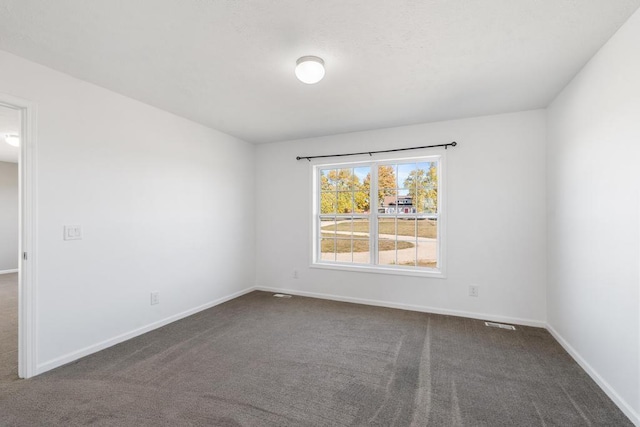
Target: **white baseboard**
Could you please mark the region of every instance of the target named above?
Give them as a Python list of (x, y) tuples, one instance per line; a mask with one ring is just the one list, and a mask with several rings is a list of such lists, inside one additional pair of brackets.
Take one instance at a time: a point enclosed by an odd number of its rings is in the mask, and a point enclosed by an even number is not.
[(6, 274), (17, 273), (19, 272), (19, 269), (9, 269), (7, 270), (0, 270), (0, 275)]
[(256, 286), (253, 290), (284, 293), (293, 295), (310, 297), (345, 302), (399, 309), (429, 313), (455, 316), (475, 319), (484, 320), (528, 326), (546, 328), (546, 322), (537, 320), (518, 318), (480, 313), (446, 309), (426, 306), (406, 304), (359, 298), (347, 297), (336, 295), (295, 290), (291, 289), (260, 286)]
[(547, 329), (551, 334), (571, 356), (587, 373), (620, 409), (636, 426), (640, 426), (640, 415), (622, 398), (618, 394), (609, 383), (600, 376), (597, 372), (552, 326), (547, 324)]
[(38, 375), (50, 370), (74, 361), (112, 346), (179, 320), (197, 313), (241, 296), (254, 290), (254, 288), (248, 288), (238, 292), (171, 316), (126, 333), (117, 336), (109, 339), (89, 346), (37, 365), (35, 375)]

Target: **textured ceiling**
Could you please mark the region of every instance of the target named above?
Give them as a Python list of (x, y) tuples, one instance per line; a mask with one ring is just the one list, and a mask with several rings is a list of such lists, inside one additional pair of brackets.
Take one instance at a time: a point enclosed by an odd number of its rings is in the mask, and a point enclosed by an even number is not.
[[(640, 0), (349, 0), (111, 0), (0, 0), (0, 48), (254, 143), (258, 143), (545, 107), (572, 77), (640, 5)], [(326, 60), (326, 79), (313, 86), (301, 84), (293, 77), (296, 58), (314, 54)]]

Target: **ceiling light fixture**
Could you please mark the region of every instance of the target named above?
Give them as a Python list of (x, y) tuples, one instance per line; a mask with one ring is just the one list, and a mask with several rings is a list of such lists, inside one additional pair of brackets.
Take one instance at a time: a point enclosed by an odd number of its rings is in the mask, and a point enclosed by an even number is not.
[(14, 147), (19, 147), (20, 143), (20, 138), (18, 135), (12, 134), (6, 134), (5, 137), (5, 142), (10, 145)]
[(314, 56), (303, 56), (296, 61), (295, 75), (302, 82), (306, 84), (314, 84), (322, 80), (325, 74), (324, 62), (321, 58)]

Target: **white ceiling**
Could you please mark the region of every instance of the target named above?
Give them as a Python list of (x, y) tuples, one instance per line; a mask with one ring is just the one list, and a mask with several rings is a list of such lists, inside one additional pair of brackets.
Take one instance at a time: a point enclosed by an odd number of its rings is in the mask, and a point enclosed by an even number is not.
[(0, 161), (5, 162), (17, 163), (19, 159), (19, 148), (10, 145), (6, 143), (4, 138), (6, 134), (15, 134), (19, 135), (20, 131), (20, 115), (18, 111), (0, 105)]
[[(135, 1), (37, 0), (0, 0), (0, 48), (254, 143), (258, 143), (545, 107), (639, 6), (640, 0), (277, 0), (139, 0)], [(295, 59), (304, 55), (318, 55), (326, 61), (326, 79), (311, 87), (294, 79)]]

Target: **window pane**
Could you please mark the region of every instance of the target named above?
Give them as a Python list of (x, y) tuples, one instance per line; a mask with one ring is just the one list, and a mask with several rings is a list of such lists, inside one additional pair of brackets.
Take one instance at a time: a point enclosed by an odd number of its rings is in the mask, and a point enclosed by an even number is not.
[(436, 219), (422, 219), (418, 221), (418, 241), (417, 262), (417, 266), (422, 267), (437, 268), (438, 252), (438, 243), (437, 239), (438, 229), (438, 223)]
[(416, 263), (416, 244), (415, 240), (410, 241), (406, 238), (399, 237), (398, 243), (397, 258), (397, 264), (401, 266), (406, 266), (415, 267)]
[(418, 246), (417, 251), (417, 266), (424, 267), (437, 268), (437, 240), (428, 240), (420, 239), (417, 243)]
[(346, 238), (367, 239), (369, 236), (369, 220), (366, 218), (343, 218), (337, 217), (337, 230), (338, 238)]
[(403, 237), (403, 240), (411, 240), (415, 241), (417, 231), (416, 228), (417, 222), (415, 218), (407, 218), (399, 217), (397, 223), (397, 234)]
[(369, 237), (369, 218), (353, 218), (353, 233), (355, 238), (360, 238), (364, 239)]
[(378, 225), (378, 261), (380, 265), (392, 265), (396, 264), (396, 218), (379, 218)]
[(416, 262), (416, 218), (404, 218), (400, 216), (396, 218), (380, 218), (378, 224), (378, 256), (380, 265), (409, 265), (414, 266)]
[(420, 186), (424, 178), (426, 172), (418, 168), (418, 165), (414, 164), (409, 164), (407, 165), (402, 165), (402, 173), (399, 172), (399, 180), (406, 193), (403, 194), (405, 201), (405, 205), (410, 205), (410, 209), (409, 213), (415, 213), (419, 211), (419, 206), (423, 205), (424, 196), (424, 192), (420, 190)]
[(417, 164), (417, 169), (428, 171), (431, 167), (433, 165), (434, 167), (437, 166), (437, 162), (420, 162), (418, 163)]
[(351, 239), (347, 239), (337, 238), (336, 241), (336, 248), (337, 256), (336, 260), (339, 262), (352, 262), (351, 247)]
[(437, 238), (437, 219), (419, 219), (417, 224), (418, 228), (418, 237), (424, 239), (426, 238), (433, 239)]
[(322, 236), (327, 237), (335, 237), (336, 226), (336, 222), (335, 217), (321, 216), (320, 219), (320, 229)]
[(429, 192), (425, 190), (426, 191), (419, 191), (417, 204), (416, 209), (416, 213), (424, 214), (427, 213), (437, 213), (437, 197), (434, 193), (433, 196), (436, 198), (429, 197)]
[(437, 179), (438, 175), (437, 168), (437, 162), (418, 163), (417, 177), (416, 184), (415, 204), (419, 213), (437, 213), (437, 190), (438, 184)]
[(334, 179), (336, 186), (339, 191), (352, 190), (353, 173), (353, 169), (341, 169), (335, 171), (335, 175)]
[(378, 212), (380, 213), (395, 214), (397, 205), (397, 191), (394, 189), (381, 189), (379, 192)]
[(404, 215), (409, 214), (415, 214), (415, 209), (413, 203), (413, 199), (412, 194), (410, 190), (404, 189), (398, 189), (396, 213)]
[(379, 265), (396, 265), (396, 254), (395, 241), (393, 240), (384, 238), (378, 240), (378, 261)]
[(354, 194), (354, 208), (356, 213), (369, 213), (370, 207), (369, 192), (357, 191)]
[(361, 263), (366, 264), (370, 263), (370, 254), (369, 241), (367, 240), (353, 239), (353, 263)]
[(386, 217), (382, 218), (379, 218), (378, 225), (378, 235), (386, 235), (382, 237), (389, 238), (395, 238), (396, 232), (396, 217)]
[(378, 196), (377, 205), (379, 213), (389, 213), (392, 209), (394, 214), (396, 201), (395, 197), (397, 194), (396, 165), (378, 165)]
[(331, 238), (324, 238), (325, 236), (323, 232), (323, 238), (321, 239), (320, 258), (323, 261), (335, 261), (336, 256), (335, 249), (335, 239)]
[(354, 209), (353, 197), (354, 197), (352, 192), (346, 192), (342, 191), (337, 193), (337, 213), (353, 213)]
[(333, 173), (334, 176), (336, 171), (328, 169), (324, 169), (320, 171), (320, 191), (335, 191), (336, 189), (335, 182), (331, 181), (330, 177)]
[(399, 164), (397, 173), (398, 177), (398, 188), (402, 188), (411, 189), (415, 188), (415, 184), (416, 164)]
[(335, 192), (322, 192), (320, 196), (320, 214), (336, 213), (337, 205), (337, 197)]
[(353, 222), (352, 218), (346, 217), (348, 218), (341, 217), (337, 217), (337, 236), (335, 237), (346, 239), (351, 239), (352, 235)]
[(360, 191), (369, 192), (370, 184), (371, 176), (370, 178), (371, 167), (367, 166), (365, 167), (358, 167), (353, 169), (354, 178), (353, 181), (353, 191)]
[(396, 173), (396, 165), (378, 165), (378, 189), (387, 188), (397, 188)]
[(398, 265), (415, 266), (416, 260), (416, 245), (417, 221), (415, 217), (410, 218), (404, 217), (398, 217), (396, 226), (397, 230), (397, 261)]

